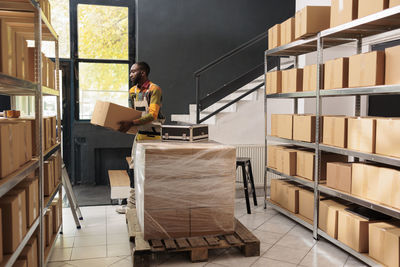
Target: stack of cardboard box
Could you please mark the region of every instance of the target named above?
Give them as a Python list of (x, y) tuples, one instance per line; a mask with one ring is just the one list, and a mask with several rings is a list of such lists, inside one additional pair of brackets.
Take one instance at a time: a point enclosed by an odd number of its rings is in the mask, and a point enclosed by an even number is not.
[(145, 239), (155, 239), (175, 237), (203, 236), (203, 235), (232, 233), (234, 229), (234, 199), (236, 168), (236, 151), (234, 147), (212, 142), (190, 143), (145, 141), (137, 143), (135, 162), (135, 180), (136, 202), (139, 224), (144, 234)]
[(44, 163), (44, 183), (43, 181), (44, 187), (44, 196), (50, 196), (54, 190), (61, 181), (61, 157), (59, 152), (57, 152), (46, 161)]

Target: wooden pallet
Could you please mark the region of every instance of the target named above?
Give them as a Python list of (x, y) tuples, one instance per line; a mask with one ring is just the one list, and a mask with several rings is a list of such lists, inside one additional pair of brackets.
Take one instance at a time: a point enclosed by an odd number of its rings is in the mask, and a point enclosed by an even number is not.
[(233, 234), (195, 237), (168, 239), (155, 240), (155, 239), (146, 241), (143, 234), (140, 230), (135, 209), (129, 209), (126, 215), (130, 240), (130, 241), (134, 243), (134, 249), (132, 249), (133, 262), (135, 267), (145, 267), (150, 266), (150, 260), (153, 255), (162, 252), (170, 253), (188, 251), (192, 262), (208, 260), (208, 251), (211, 249), (220, 249), (234, 247), (240, 248), (245, 257), (258, 256), (260, 255), (260, 240), (255, 236), (239, 221), (235, 217), (235, 230)]

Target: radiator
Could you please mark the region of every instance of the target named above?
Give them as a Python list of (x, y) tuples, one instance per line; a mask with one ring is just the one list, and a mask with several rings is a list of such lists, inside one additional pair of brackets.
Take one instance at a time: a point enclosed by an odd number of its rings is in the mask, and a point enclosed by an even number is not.
[[(250, 158), (254, 178), (255, 186), (263, 186), (264, 184), (265, 157), (265, 145), (236, 145), (236, 153), (237, 157), (246, 157)], [(243, 181), (241, 168), (238, 167), (236, 175), (237, 182), (241, 182)]]

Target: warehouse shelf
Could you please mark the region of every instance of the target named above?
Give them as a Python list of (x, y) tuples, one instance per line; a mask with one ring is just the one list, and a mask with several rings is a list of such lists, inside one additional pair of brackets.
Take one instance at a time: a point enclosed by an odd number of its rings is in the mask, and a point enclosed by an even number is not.
[(57, 143), (48, 149), (44, 152), (44, 161), (45, 161), (61, 148), (61, 146), (59, 142), (57, 142)]
[(4, 74), (0, 73), (0, 94), (11, 95), (35, 95), (37, 88), (37, 84)]
[(323, 97), (336, 97), (347, 96), (368, 95), (375, 95), (400, 94), (400, 85), (382, 85), (380, 86), (363, 87), (357, 88), (350, 88), (336, 89), (324, 90), (320, 90), (320, 96)]
[(39, 167), (39, 163), (37, 159), (33, 159), (23, 165), (17, 170), (6, 177), (1, 179), (0, 180), (0, 197), (1, 197), (14, 187), (20, 182), (27, 177), (27, 175), (31, 173), (36, 169)]
[(44, 252), (45, 258), (44, 266), (47, 266), (49, 260), (49, 256), (50, 256), (55, 246), (56, 241), (58, 238), (61, 232), (61, 230), (62, 224), (61, 224), (58, 229), (57, 233), (53, 235), (51, 240), (50, 242), (50, 246), (46, 247)]
[(346, 245), (330, 236), (320, 229), (318, 229), (318, 235), (319, 235), (328, 241), (332, 243), (345, 251), (355, 257), (362, 261), (370, 266), (383, 266), (383, 264), (381, 264), (370, 257), (365, 253), (360, 253), (347, 246)]
[(42, 87), (42, 91), (43, 95), (48, 96), (60, 96), (60, 94), (58, 90), (53, 89), (43, 86)]
[(312, 181), (299, 177), (295, 176), (291, 176), (280, 172), (274, 169), (267, 167), (266, 169), (267, 171), (277, 175), (281, 176), (285, 178), (303, 185), (308, 187), (310, 188), (314, 188), (314, 181)]
[(44, 211), (51, 205), (51, 201), (52, 202), (59, 191), (62, 185), (62, 184), (60, 181), (56, 186), (53, 191), (50, 195), (51, 196), (45, 196), (44, 199), (44, 208), (43, 206)]
[(314, 149), (316, 148), (316, 145), (314, 143), (310, 143), (306, 142), (298, 141), (290, 139), (288, 139), (272, 136), (267, 136), (266, 139), (268, 141), (273, 141), (277, 142), (282, 143), (299, 146), (302, 147)]
[(316, 96), (316, 92), (314, 91), (308, 91), (304, 92), (298, 92), (288, 93), (270, 94), (266, 95), (266, 98), (315, 98)]
[(27, 233), (19, 245), (14, 253), (10, 254), (5, 254), (3, 258), (3, 260), (0, 264), (0, 267), (12, 267), (22, 251), (28, 242), (35, 232), (38, 227), (40, 221), (40, 217), (34, 221), (34, 222), (27, 232)]
[(278, 204), (268, 199), (267, 202), (271, 207), (280, 213), (286, 216), (300, 224), (312, 231), (313, 229), (313, 225), (309, 222), (305, 221), (307, 220), (301, 216), (297, 214), (293, 214), (293, 213), (283, 208)]
[(336, 147), (320, 144), (319, 147), (321, 151), (330, 152), (343, 155), (350, 156), (363, 159), (381, 163), (390, 165), (400, 167), (400, 158), (398, 158), (386, 156), (375, 154), (356, 151), (343, 148)]
[(368, 200), (337, 190), (328, 187), (324, 185), (319, 185), (318, 187), (319, 191), (320, 191), (329, 195), (337, 197), (365, 207), (385, 214), (391, 216), (395, 218), (400, 219), (400, 210), (398, 209), (393, 208)]

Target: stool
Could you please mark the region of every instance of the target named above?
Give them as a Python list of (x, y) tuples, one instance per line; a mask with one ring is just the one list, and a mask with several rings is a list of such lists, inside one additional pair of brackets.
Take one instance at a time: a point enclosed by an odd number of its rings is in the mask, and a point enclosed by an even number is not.
[(241, 166), (242, 170), (242, 173), (244, 186), (244, 190), (246, 201), (247, 213), (251, 215), (251, 213), (248, 188), (248, 182), (250, 182), (253, 192), (252, 191), (254, 205), (257, 206), (257, 201), (255, 189), (254, 181), (251, 164), (250, 159), (251, 158), (239, 157), (236, 161), (236, 169)]

